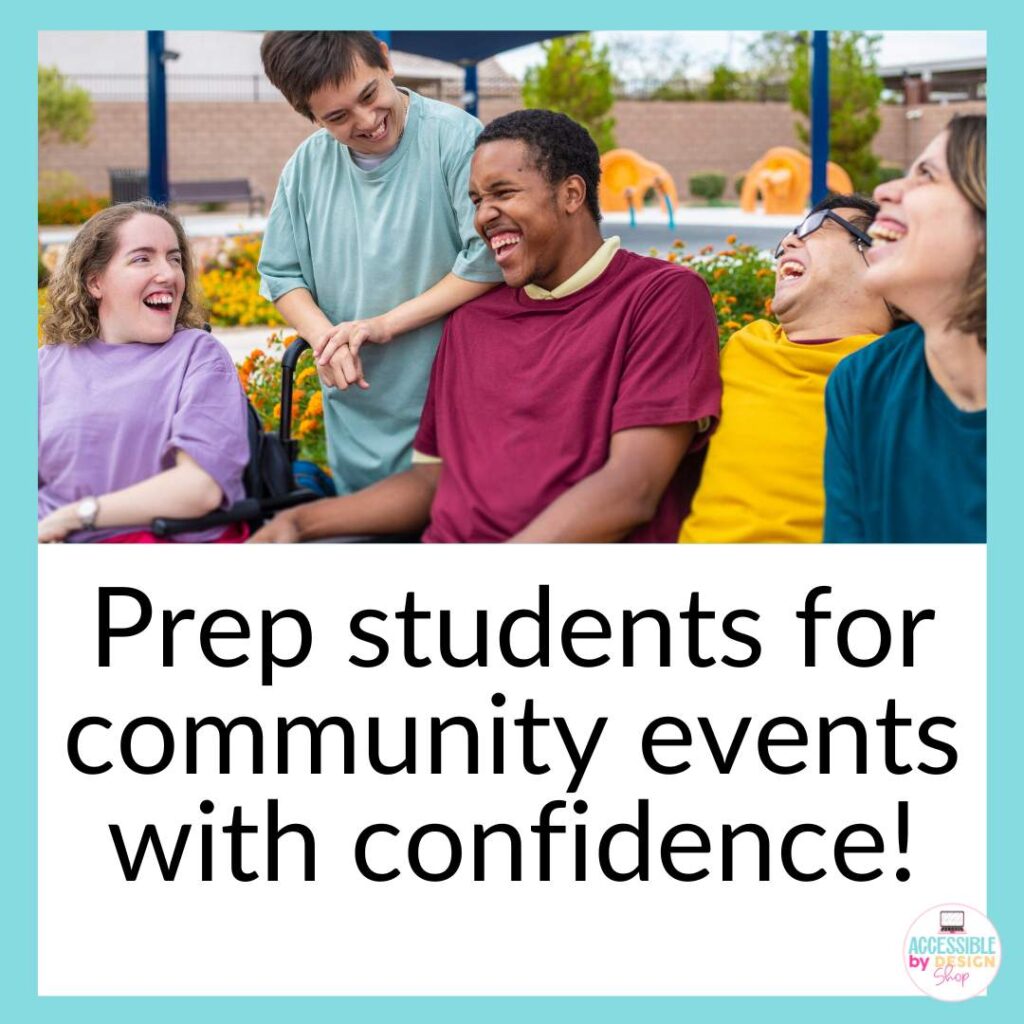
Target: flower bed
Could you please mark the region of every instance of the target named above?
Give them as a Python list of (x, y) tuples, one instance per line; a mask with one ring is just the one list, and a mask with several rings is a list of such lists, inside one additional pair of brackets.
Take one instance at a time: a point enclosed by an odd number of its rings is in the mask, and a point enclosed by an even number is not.
[(110, 199), (104, 196), (83, 195), (63, 198), (40, 198), (38, 202), (38, 224), (51, 226), (62, 225), (77, 225), (82, 224), (99, 211), (110, 205)]
[(279, 326), (285, 323), (272, 304), (259, 295), (260, 280), (257, 268), (262, 239), (258, 234), (227, 238), (201, 262), (200, 284), (209, 313), (211, 324), (215, 326), (251, 326), (256, 325)]
[[(324, 431), (322, 391), (311, 351), (307, 350), (299, 359), (294, 382), (291, 412), (292, 436), (299, 441), (299, 457), (325, 468), (327, 460), (326, 443)], [(281, 360), (285, 349), (297, 336), (292, 335), (282, 338), (275, 334), (268, 338), (265, 349), (255, 348), (237, 369), (243, 388), (268, 431), (276, 431), (280, 425), (281, 411), (281, 385), (282, 373)]]
[[(713, 246), (705, 246), (696, 254), (684, 254), (685, 243), (677, 240), (664, 258), (671, 262), (687, 265), (702, 277), (710, 289), (718, 320), (720, 344), (724, 344), (731, 334), (758, 318), (771, 318), (771, 303), (775, 286), (775, 261), (752, 245), (736, 245), (736, 236), (730, 235), (726, 240), (728, 248), (716, 252)], [(657, 250), (651, 250), (651, 256), (661, 255)]]

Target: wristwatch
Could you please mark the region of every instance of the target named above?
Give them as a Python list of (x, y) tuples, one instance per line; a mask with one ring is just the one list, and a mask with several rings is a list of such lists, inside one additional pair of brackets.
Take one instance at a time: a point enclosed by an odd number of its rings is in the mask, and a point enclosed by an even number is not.
[(76, 514), (82, 530), (90, 530), (94, 529), (99, 510), (99, 506), (98, 499), (92, 496), (81, 499), (76, 508)]

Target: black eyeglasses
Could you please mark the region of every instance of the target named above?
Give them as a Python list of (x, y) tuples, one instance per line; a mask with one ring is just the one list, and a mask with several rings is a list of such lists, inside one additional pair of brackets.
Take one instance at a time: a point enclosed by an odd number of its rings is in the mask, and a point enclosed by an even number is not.
[[(872, 246), (872, 240), (869, 235), (831, 210), (822, 210), (811, 214), (789, 233), (802, 240), (822, 227), (827, 220), (836, 222), (858, 241), (858, 248)], [(784, 243), (788, 233), (775, 249), (774, 257), (777, 261), (784, 254)]]

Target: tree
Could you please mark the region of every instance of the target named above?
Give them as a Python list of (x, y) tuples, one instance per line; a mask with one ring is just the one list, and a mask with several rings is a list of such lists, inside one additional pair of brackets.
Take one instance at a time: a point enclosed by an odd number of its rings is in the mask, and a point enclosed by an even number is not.
[(613, 34), (609, 41), (609, 56), (615, 76), (616, 91), (619, 96), (647, 98), (658, 100), (693, 100), (698, 98), (698, 92), (692, 80), (692, 56), (682, 48), (679, 37), (681, 33), (626, 33)]
[[(877, 52), (882, 37), (859, 31), (835, 31), (830, 33), (829, 85), (830, 93), (830, 158), (846, 170), (858, 190), (869, 193), (878, 182), (880, 163), (870, 146), (881, 125), (878, 107), (884, 83), (877, 74)], [(789, 84), (791, 106), (798, 112), (810, 117), (810, 57), (809, 34), (805, 34), (808, 44), (793, 47), (793, 66)], [(796, 129), (799, 138), (806, 145), (810, 143), (810, 133), (806, 124), (797, 122)]]
[(725, 63), (719, 63), (712, 70), (712, 75), (706, 90), (706, 100), (721, 102), (736, 100), (741, 98), (745, 82), (742, 74), (731, 69)]
[(527, 69), (522, 93), (524, 106), (531, 108), (546, 108), (566, 114), (585, 127), (602, 153), (615, 147), (614, 128), (615, 120), (608, 115), (614, 103), (614, 81), (607, 46), (596, 48), (592, 36), (587, 34), (556, 38), (542, 44), (545, 55), (545, 63)]
[(794, 65), (794, 51), (800, 37), (789, 32), (771, 31), (763, 33), (747, 46), (748, 78), (757, 100), (764, 102), (771, 100), (786, 101), (789, 97), (788, 85)]
[(59, 141), (80, 143), (85, 140), (93, 121), (93, 110), (90, 96), (85, 89), (68, 84), (66, 79), (56, 67), (47, 67), (40, 65), (38, 69), (38, 138), (56, 137)]

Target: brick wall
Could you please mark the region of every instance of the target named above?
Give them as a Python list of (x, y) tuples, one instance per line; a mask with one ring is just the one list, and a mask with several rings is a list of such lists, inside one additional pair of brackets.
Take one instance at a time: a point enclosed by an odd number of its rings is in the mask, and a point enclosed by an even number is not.
[[(727, 197), (732, 197), (732, 179), (741, 174), (770, 146), (798, 144), (793, 127), (796, 116), (785, 103), (702, 103), (618, 101), (613, 111), (618, 142), (667, 167), (684, 195), (691, 175), (703, 171), (720, 171), (728, 176)], [(249, 177), (255, 190), (272, 199), (280, 169), (299, 143), (310, 134), (313, 126), (284, 103), (218, 102), (174, 102), (168, 107), (171, 180)], [(40, 170), (72, 170), (91, 193), (108, 193), (107, 167), (145, 167), (147, 162), (147, 123), (144, 103), (95, 103), (96, 120), (87, 146), (41, 145), (39, 157)], [(875, 150), (884, 162), (906, 167), (955, 112), (984, 112), (985, 103), (973, 102), (952, 106), (882, 107), (882, 127), (875, 141)], [(518, 96), (482, 97), (479, 111), (484, 122), (519, 107)]]
[[(255, 192), (265, 195), (269, 207), (281, 169), (299, 143), (314, 130), (312, 124), (283, 103), (221, 102), (177, 102), (168, 104), (169, 175), (171, 180), (249, 178)], [(95, 119), (87, 146), (43, 144), (39, 153), (39, 170), (69, 170), (77, 175), (89, 193), (109, 194), (108, 167), (147, 167), (148, 161), (146, 106), (136, 102), (94, 103)]]
[(907, 168), (933, 137), (941, 131), (955, 113), (961, 114), (986, 113), (986, 103), (982, 101), (970, 101), (948, 106), (938, 105), (925, 105), (914, 107), (887, 107), (882, 109), (882, 126), (874, 141), (875, 152), (887, 163)]

